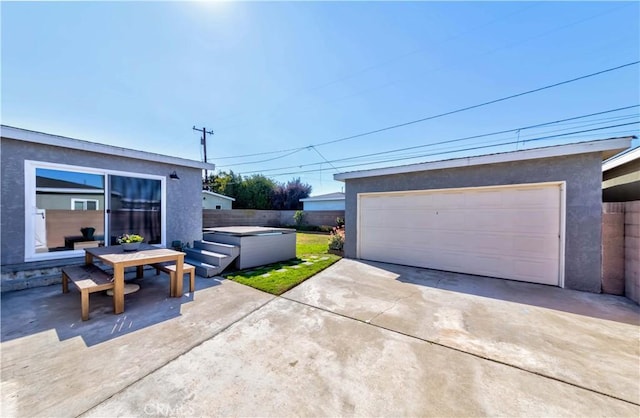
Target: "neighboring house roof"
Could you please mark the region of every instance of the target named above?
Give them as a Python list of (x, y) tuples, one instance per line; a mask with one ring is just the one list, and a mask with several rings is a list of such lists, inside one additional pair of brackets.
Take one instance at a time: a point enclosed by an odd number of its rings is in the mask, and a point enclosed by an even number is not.
[(602, 196), (604, 202), (620, 202), (635, 201), (640, 199), (640, 146), (624, 151), (604, 161), (602, 165)]
[(205, 194), (221, 198), (231, 200), (229, 201), (234, 201), (237, 199), (230, 197), (224, 195), (209, 191), (203, 190), (202, 193)]
[(607, 171), (636, 160), (640, 158), (640, 146), (624, 151), (604, 161), (602, 167), (603, 172)]
[(399, 166), (340, 173), (334, 174), (334, 179), (341, 181), (351, 179), (408, 173), (433, 170), (510, 162), (564, 156), (584, 153), (601, 152), (603, 159), (609, 158), (619, 152), (629, 147), (634, 136), (628, 136), (575, 143), (571, 144), (559, 145), (485, 155), (452, 159)]
[(125, 148), (102, 144), (50, 134), (18, 128), (5, 125), (0, 125), (0, 136), (4, 138), (47, 145), (51, 145), (66, 148), (123, 157), (157, 162), (170, 164), (178, 166), (211, 170), (215, 170), (215, 165), (187, 159)]
[(335, 192), (337, 193), (332, 193), (300, 199), (298, 200), (301, 202), (326, 201), (330, 201), (345, 200), (345, 194), (341, 192)]
[(101, 188), (85, 184), (50, 178), (41, 176), (36, 176), (36, 188), (57, 189), (72, 189), (76, 190), (83, 189), (89, 191), (103, 191), (103, 189)]

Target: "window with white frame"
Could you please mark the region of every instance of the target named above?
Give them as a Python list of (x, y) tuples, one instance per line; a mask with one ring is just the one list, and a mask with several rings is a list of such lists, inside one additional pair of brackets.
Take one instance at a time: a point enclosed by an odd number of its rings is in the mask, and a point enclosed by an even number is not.
[(99, 200), (95, 199), (71, 199), (71, 210), (99, 210), (100, 205), (99, 204)]

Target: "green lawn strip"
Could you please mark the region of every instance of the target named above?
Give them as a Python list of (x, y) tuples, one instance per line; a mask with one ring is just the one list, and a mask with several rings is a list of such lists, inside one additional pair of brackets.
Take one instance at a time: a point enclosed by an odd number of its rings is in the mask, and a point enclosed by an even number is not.
[(309, 255), (326, 254), (328, 249), (329, 234), (320, 234), (302, 233), (298, 232), (296, 235), (296, 253), (297, 257), (301, 257), (305, 255)]
[(271, 294), (279, 295), (294, 287), (305, 280), (325, 269), (340, 259), (340, 257), (330, 254), (319, 254), (317, 258), (294, 259), (286, 262), (282, 262), (254, 269), (228, 273), (225, 277), (236, 282), (247, 285)]
[(337, 255), (327, 254), (329, 235), (321, 234), (297, 233), (296, 248), (297, 258), (290, 260), (256, 268), (235, 272), (231, 272), (223, 276), (229, 279), (275, 295), (279, 295), (294, 287), (305, 280), (325, 269), (340, 259)]

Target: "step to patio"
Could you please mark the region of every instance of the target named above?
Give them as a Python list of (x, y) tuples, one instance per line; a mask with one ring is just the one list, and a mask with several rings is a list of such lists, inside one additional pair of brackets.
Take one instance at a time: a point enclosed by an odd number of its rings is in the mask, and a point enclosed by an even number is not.
[(185, 258), (184, 262), (190, 264), (194, 266), (196, 270), (196, 275), (207, 278), (216, 276), (220, 274), (224, 269), (219, 266), (215, 266), (199, 260), (195, 260), (187, 258)]
[(194, 248), (188, 248), (184, 249), (186, 262), (195, 266), (197, 275), (204, 277), (213, 277), (223, 272), (225, 268), (229, 266), (239, 256), (240, 250), (237, 246), (208, 241), (194, 241)]
[(201, 249), (217, 253), (224, 254), (231, 256), (237, 256), (240, 250), (238, 246), (203, 240), (194, 241), (194, 249)]
[(193, 248), (187, 248), (183, 250), (186, 254), (185, 258), (193, 259), (201, 261), (216, 266), (222, 265), (223, 260), (230, 257), (229, 255), (201, 249)]

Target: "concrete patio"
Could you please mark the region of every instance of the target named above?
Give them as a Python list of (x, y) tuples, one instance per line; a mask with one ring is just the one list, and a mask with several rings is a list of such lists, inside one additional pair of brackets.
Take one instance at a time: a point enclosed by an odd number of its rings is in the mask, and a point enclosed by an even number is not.
[(143, 291), (127, 296), (125, 314), (112, 316), (110, 298), (97, 294), (91, 297), (91, 320), (80, 322), (78, 293), (61, 294), (59, 285), (2, 294), (2, 416), (477, 416), (488, 415), (553, 416), (638, 416), (640, 412), (640, 308), (625, 298), (563, 290), (558, 288), (375, 263), (343, 260), (278, 298), (226, 280), (197, 278), (196, 292), (179, 299), (167, 298), (168, 278), (149, 275), (141, 281)]

